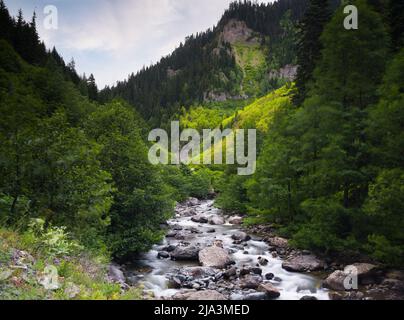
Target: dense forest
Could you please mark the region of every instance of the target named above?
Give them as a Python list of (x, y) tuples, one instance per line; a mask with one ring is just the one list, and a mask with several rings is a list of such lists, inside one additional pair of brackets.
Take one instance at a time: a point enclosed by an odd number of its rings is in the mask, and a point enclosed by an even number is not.
[[(280, 0), (272, 4), (259, 4), (248, 1), (232, 3), (215, 28), (189, 37), (170, 55), (132, 75), (128, 79), (99, 91), (93, 76), (77, 75), (74, 60), (66, 64), (55, 48), (48, 50), (38, 36), (35, 13), (28, 23), (21, 10), (16, 18), (11, 16), (4, 2), (0, 1), (0, 229), (25, 234), (24, 240), (44, 248), (48, 237), (58, 238), (50, 247), (55, 257), (64, 255), (72, 250), (81, 250), (123, 262), (147, 250), (164, 237), (163, 224), (173, 215), (175, 203), (194, 197), (203, 199), (216, 195), (217, 205), (230, 214), (246, 214), (245, 225), (272, 224), (280, 235), (290, 239), (295, 247), (325, 254), (364, 254), (385, 265), (400, 267), (404, 266), (404, 166), (402, 154), (404, 149), (404, 19), (402, 2), (391, 0), (352, 0), (360, 13), (360, 28), (356, 30), (343, 29), (345, 15), (339, 1), (319, 0)], [(207, 128), (256, 128), (258, 132), (258, 160), (256, 173), (251, 176), (238, 176), (236, 166), (154, 166), (149, 163), (147, 133), (154, 126), (166, 127), (172, 119), (180, 120), (182, 128), (194, 128), (200, 131)], [(222, 40), (223, 29), (233, 20), (244, 22), (259, 42), (229, 43)], [(298, 65), (296, 81), (271, 78), (267, 75), (288, 65)], [(225, 95), (220, 101), (208, 98), (210, 92)]]
[[(21, 10), (16, 21), (10, 15), (2, 0), (0, 6), (2, 28), (0, 52), (0, 104), (3, 115), (0, 128), (1, 142), (0, 221), (2, 226), (26, 229), (33, 219), (43, 219), (46, 226), (64, 226), (82, 244), (91, 249), (108, 252), (118, 258), (146, 250), (163, 236), (159, 226), (172, 214), (174, 200), (182, 200), (191, 195), (200, 196), (201, 190), (208, 182), (203, 183), (204, 177), (195, 175), (185, 168), (156, 168), (149, 164), (144, 132), (148, 127), (135, 110), (125, 102), (117, 100), (102, 105), (91, 99), (93, 78), (88, 80), (78, 77), (71, 64), (66, 66), (54, 48), (51, 52), (45, 50), (37, 35), (34, 16), (32, 23), (24, 23)], [(31, 57), (26, 55), (33, 52), (37, 54)]]
[(403, 17), (397, 18), (396, 1), (355, 1), (361, 16), (360, 29), (348, 32), (342, 29), (344, 15), (340, 7), (333, 16), (324, 8), (327, 1), (313, 0), (303, 20), (299, 45), (298, 61), (302, 61), (297, 78), (297, 86), (290, 98), (289, 104), (275, 112), (261, 149), (255, 176), (249, 179), (227, 174), (227, 181), (218, 201), (225, 209), (250, 212), (251, 223), (270, 221), (279, 225), (281, 233), (292, 238), (296, 246), (323, 252), (366, 252), (379, 261), (398, 266), (403, 265), (403, 164), (401, 158), (403, 147), (403, 88), (404, 82)]
[(303, 0), (296, 1), (288, 0), (265, 4), (259, 4), (248, 1), (232, 3), (221, 19), (217, 26), (204, 32), (189, 36), (172, 54), (162, 59), (159, 63), (143, 69), (111, 88), (107, 87), (99, 93), (101, 101), (106, 101), (119, 96), (136, 107), (142, 116), (154, 125), (164, 125), (181, 107), (185, 107), (206, 102), (206, 94), (211, 91), (218, 93), (225, 93), (234, 100), (261, 96), (272, 89), (280, 87), (278, 83), (269, 79), (261, 79), (259, 88), (245, 93), (243, 87), (243, 73), (235, 59), (234, 50), (230, 44), (222, 41), (220, 35), (225, 27), (230, 21), (237, 20), (244, 21), (248, 27), (256, 33), (260, 43), (260, 50), (268, 50), (265, 59), (266, 64), (261, 67), (261, 72), (267, 72), (295, 63), (296, 53), (294, 42), (297, 22), (302, 16), (309, 1)]

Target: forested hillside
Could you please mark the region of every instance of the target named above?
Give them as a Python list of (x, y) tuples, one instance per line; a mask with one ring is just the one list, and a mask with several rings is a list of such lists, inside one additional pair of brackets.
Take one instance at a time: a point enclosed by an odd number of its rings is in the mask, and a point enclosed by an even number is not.
[[(217, 26), (204, 32), (189, 36), (172, 54), (164, 58), (157, 64), (147, 67), (111, 88), (105, 88), (99, 96), (102, 101), (109, 100), (114, 97), (122, 97), (137, 109), (144, 118), (154, 125), (164, 125), (181, 107), (210, 102), (219, 102), (225, 100), (242, 100), (261, 96), (294, 78), (296, 66), (296, 44), (297, 25), (307, 6), (308, 0), (283, 0), (270, 4), (259, 4), (248, 1), (232, 3), (230, 7), (223, 15)], [(334, 8), (337, 1), (331, 1)]]
[[(375, 11), (375, 2), (368, 4), (363, 0), (355, 2), (362, 17), (360, 29), (348, 32), (342, 29), (344, 15), (340, 7), (328, 23), (324, 24), (324, 30), (313, 32), (313, 28), (319, 28), (318, 19), (321, 12), (325, 18), (332, 15), (323, 10), (326, 2), (313, 0), (304, 21), (300, 46), (306, 49), (299, 52), (299, 60), (303, 61), (311, 50), (322, 48), (314, 61), (300, 66), (298, 79), (312, 79), (302, 85), (302, 81), (292, 96), (304, 97), (302, 104), (295, 105), (291, 103), (276, 111), (261, 150), (257, 166), (257, 173), (251, 178), (226, 175), (226, 185), (218, 200), (222, 207), (241, 212), (249, 211), (252, 223), (268, 221), (279, 225), (281, 234), (292, 238), (296, 246), (324, 252), (366, 252), (379, 261), (398, 266), (403, 264), (403, 193), (403, 165), (401, 158), (403, 147), (403, 103), (402, 89), (404, 84), (403, 49), (398, 45), (396, 30), (401, 30), (398, 40), (403, 38), (403, 18), (389, 21), (395, 2), (378, 2), (381, 14)], [(256, 127), (261, 118), (257, 117)]]
[[(108, 253), (120, 258), (146, 250), (163, 236), (159, 226), (172, 214), (174, 200), (182, 200), (192, 194), (198, 196), (198, 188), (203, 185), (197, 175), (179, 168), (156, 168), (149, 163), (147, 155), (148, 150), (145, 138), (146, 124), (133, 108), (123, 101), (112, 101), (102, 105), (91, 100), (87, 94), (88, 90), (81, 91), (84, 80), (75, 81), (77, 75), (54, 50), (49, 53), (39, 40), (34, 23), (24, 23), (21, 11), (17, 20), (11, 18), (2, 0), (0, 4), (3, 25), (0, 43), (0, 103), (2, 115), (0, 122), (0, 173), (0, 220), (1, 226), (26, 230), (33, 219), (42, 219), (46, 226), (65, 226), (73, 238), (90, 250)], [(91, 87), (91, 82), (84, 82), (86, 89)], [(28, 57), (27, 52), (36, 54)]]
[[(77, 75), (74, 60), (66, 64), (55, 48), (46, 48), (37, 33), (35, 13), (28, 23), (21, 10), (16, 18), (11, 16), (4, 2), (0, 0), (0, 215), (0, 298), (70, 298), (66, 291), (71, 282), (82, 282), (81, 294), (76, 298), (111, 299), (140, 297), (139, 291), (130, 289), (126, 294), (103, 279), (103, 267), (112, 261), (121, 262), (132, 261), (164, 238), (167, 220), (173, 217), (175, 204), (191, 197), (202, 199), (215, 198), (217, 206), (230, 216), (242, 215), (245, 226), (264, 225), (280, 236), (290, 239), (292, 247), (328, 256), (360, 257), (385, 266), (402, 268), (404, 264), (404, 165), (402, 156), (404, 148), (404, 18), (400, 2), (392, 0), (352, 0), (360, 13), (358, 30), (347, 30), (343, 27), (346, 15), (337, 0), (280, 0), (271, 4), (259, 4), (248, 1), (232, 3), (215, 28), (188, 37), (172, 54), (111, 87), (99, 91), (93, 76)], [(171, 120), (180, 121), (181, 129), (257, 129), (257, 170), (252, 176), (238, 176), (236, 165), (153, 165), (149, 162), (147, 132), (157, 127), (168, 127)], [(30, 251), (37, 262), (31, 265), (37, 272), (49, 263), (58, 265), (59, 272), (67, 279), (61, 292), (56, 291), (50, 296), (30, 278), (20, 285), (3, 266), (28, 257), (24, 251)], [(179, 233), (180, 250), (187, 245), (185, 236)], [(213, 146), (215, 152), (225, 153), (220, 144)], [(193, 235), (202, 233), (191, 229)]]

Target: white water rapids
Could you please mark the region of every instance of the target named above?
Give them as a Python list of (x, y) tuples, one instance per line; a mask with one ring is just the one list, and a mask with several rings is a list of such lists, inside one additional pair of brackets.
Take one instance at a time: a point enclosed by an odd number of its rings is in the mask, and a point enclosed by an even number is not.
[[(136, 262), (137, 270), (141, 270), (141, 267), (147, 267), (150, 272), (144, 272), (135, 271), (139, 280), (144, 286), (146, 291), (152, 292), (156, 298), (166, 297), (171, 297), (180, 291), (180, 289), (169, 289), (167, 274), (175, 272), (178, 268), (198, 266), (198, 262), (185, 262), (173, 261), (169, 259), (158, 259), (158, 252), (168, 245), (172, 245), (176, 246), (185, 241), (190, 245), (197, 245), (203, 248), (211, 245), (214, 241), (219, 240), (223, 241), (224, 248), (235, 252), (230, 255), (236, 264), (237, 269), (244, 266), (253, 267), (257, 265), (258, 257), (263, 257), (269, 261), (266, 266), (259, 266), (263, 271), (263, 275), (270, 273), (274, 274), (275, 278), (270, 281), (281, 293), (279, 300), (299, 300), (305, 296), (315, 297), (320, 300), (328, 300), (328, 292), (321, 288), (321, 280), (312, 275), (306, 274), (288, 272), (282, 268), (282, 259), (273, 257), (267, 244), (261, 240), (254, 237), (243, 245), (234, 245), (231, 236), (235, 233), (240, 231), (238, 226), (227, 224), (214, 226), (207, 224), (202, 224), (191, 221), (191, 217), (177, 215), (177, 216), (168, 222), (171, 227), (181, 227), (185, 230), (194, 228), (202, 233), (196, 234), (189, 233), (185, 240), (165, 239), (163, 243), (157, 245), (149, 252), (145, 254)], [(213, 207), (213, 201), (203, 201), (193, 208), (198, 214), (202, 214), (206, 216), (218, 215), (222, 215), (221, 210)], [(245, 292), (235, 288), (232, 294), (233, 299), (237, 299), (237, 297), (242, 297)], [(215, 228), (215, 232), (212, 232), (211, 228)], [(210, 230), (211, 233), (206, 232)]]

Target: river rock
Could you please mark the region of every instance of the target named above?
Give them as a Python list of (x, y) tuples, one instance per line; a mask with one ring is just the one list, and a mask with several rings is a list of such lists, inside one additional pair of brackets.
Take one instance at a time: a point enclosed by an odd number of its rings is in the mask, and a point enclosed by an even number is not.
[(214, 268), (208, 267), (187, 267), (180, 270), (180, 273), (189, 277), (191, 277), (194, 279), (198, 279), (210, 277), (216, 275), (216, 271)]
[(192, 234), (202, 234), (202, 230), (201, 232), (198, 228), (192, 227), (186, 230), (188, 231)]
[(248, 241), (252, 238), (244, 232), (238, 231), (240, 232), (237, 232), (232, 235), (232, 239), (238, 241)]
[(193, 216), (191, 219), (193, 222), (205, 224), (208, 223), (208, 218), (204, 216), (200, 215), (196, 215), (198, 216)]
[(243, 222), (243, 218), (239, 216), (235, 216), (233, 217), (232, 217), (228, 220), (229, 224), (236, 225), (241, 225)]
[(223, 274), (224, 277), (228, 279), (232, 277), (235, 277), (237, 274), (237, 268), (235, 267), (231, 267), (230, 269), (226, 270)]
[(357, 272), (358, 279), (360, 284), (372, 284), (376, 281), (377, 273), (378, 269), (376, 265), (371, 264), (367, 263), (356, 263), (348, 266), (347, 265), (346, 270), (356, 270)]
[(186, 201), (185, 201), (184, 205), (190, 207), (194, 206), (198, 206), (200, 203), (200, 201), (196, 198), (190, 198)]
[(262, 257), (259, 257), (258, 259), (259, 265), (263, 266), (267, 266), (269, 262), (268, 260)]
[(381, 285), (384, 287), (388, 288), (390, 290), (397, 291), (403, 293), (404, 293), (404, 281), (397, 279), (392, 278), (388, 278), (383, 280)]
[(356, 275), (352, 273), (355, 269), (359, 284), (370, 284), (376, 281), (375, 277), (377, 276), (377, 268), (375, 265), (364, 263), (355, 263), (357, 264), (350, 265), (345, 268), (345, 271), (339, 270), (334, 272), (330, 275), (326, 279), (323, 284), (324, 287), (337, 291), (342, 291), (349, 290), (349, 288), (345, 288), (344, 280), (348, 277)]
[(212, 228), (210, 228), (205, 232), (210, 233), (215, 233), (216, 231), (216, 229)]
[(243, 277), (240, 282), (240, 288), (245, 289), (257, 289), (261, 283), (262, 281), (262, 277), (258, 275), (247, 275)]
[(346, 290), (344, 284), (344, 282), (348, 275), (343, 271), (339, 270), (334, 272), (324, 281), (323, 286), (326, 288), (337, 291), (344, 291)]
[(178, 213), (179, 217), (191, 217), (197, 215), (197, 213), (193, 208), (187, 207), (182, 208), (184, 207), (178, 208), (177, 206), (176, 211)]
[(168, 238), (172, 238), (176, 237), (177, 233), (176, 231), (172, 230), (170, 231), (166, 234), (167, 239)]
[(162, 251), (171, 252), (175, 250), (176, 248), (176, 246), (174, 245), (168, 245), (162, 248)]
[(122, 285), (126, 285), (126, 279), (123, 272), (118, 265), (114, 264), (110, 264), (108, 270), (108, 277), (110, 281), (121, 284)]
[(324, 269), (324, 265), (325, 266), (323, 262), (313, 255), (297, 255), (286, 260), (282, 265), (283, 269), (284, 269), (291, 272), (305, 272), (318, 271)]
[(262, 275), (263, 271), (261, 268), (257, 267), (253, 267), (252, 269), (251, 267), (251, 271), (253, 274)]
[(266, 238), (265, 240), (268, 244), (270, 246), (275, 248), (279, 248), (286, 249), (289, 247), (288, 240), (280, 237), (269, 237), (271, 238)]
[(280, 297), (280, 291), (271, 284), (269, 283), (259, 284), (258, 290), (265, 293), (269, 299), (275, 299)]
[(157, 257), (160, 259), (166, 259), (170, 258), (170, 254), (168, 252), (162, 251), (160, 253), (159, 251)]
[(114, 264), (110, 264), (109, 267), (108, 275), (111, 280), (119, 282), (120, 281), (125, 281), (124, 273), (122, 271), (119, 266), (118, 266)]
[(218, 216), (214, 216), (209, 219), (209, 224), (214, 225), (221, 225), (225, 224), (225, 221), (223, 217)]
[(233, 262), (226, 250), (222, 248), (216, 246), (212, 246), (204, 249), (199, 252), (199, 261), (202, 266), (206, 267), (210, 267), (222, 269), (229, 265), (233, 263)]
[(314, 301), (318, 300), (316, 297), (312, 296), (304, 296), (299, 300), (304, 301)]
[(183, 300), (194, 301), (198, 301), (202, 300), (209, 301), (221, 301), (228, 300), (224, 295), (215, 290), (205, 290), (207, 291), (203, 291), (193, 292), (185, 295)]
[(243, 267), (240, 271), (240, 276), (244, 276), (249, 274), (251, 273), (251, 269), (248, 267)]
[(273, 280), (275, 276), (273, 273), (268, 273), (265, 275), (265, 279), (268, 280)]
[(192, 246), (185, 247), (179, 246), (171, 253), (171, 258), (172, 260), (183, 261), (198, 261), (198, 254), (200, 250), (199, 248)]
[(267, 300), (268, 298), (266, 294), (267, 293), (261, 292), (252, 292), (254, 293), (244, 294), (235, 293), (230, 296), (230, 300), (239, 301), (258, 301)]
[(188, 239), (190, 235), (188, 235), (190, 234), (184, 231), (178, 231), (174, 237), (174, 239), (179, 240), (184, 240)]

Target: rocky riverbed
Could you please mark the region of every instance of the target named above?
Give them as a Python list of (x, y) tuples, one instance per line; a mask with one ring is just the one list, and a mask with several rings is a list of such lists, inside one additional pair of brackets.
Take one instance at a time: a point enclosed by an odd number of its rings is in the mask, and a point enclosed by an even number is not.
[(138, 259), (133, 265), (127, 266), (125, 274), (127, 282), (134, 285), (142, 284), (150, 297), (157, 299), (198, 300), (318, 300), (341, 299), (399, 299), (403, 297), (404, 280), (402, 272), (396, 271), (386, 276), (386, 272), (371, 264), (356, 264), (355, 268), (359, 269), (359, 280), (360, 290), (344, 291), (344, 284), (347, 274), (342, 270), (337, 270), (336, 265), (325, 262), (309, 252), (295, 250), (290, 247), (287, 240), (273, 235), (265, 226), (247, 230), (241, 229), (242, 217), (224, 215), (221, 210), (215, 208), (212, 200), (200, 201), (196, 199), (190, 199), (176, 207), (176, 216), (167, 223), (167, 235), (164, 241)]

